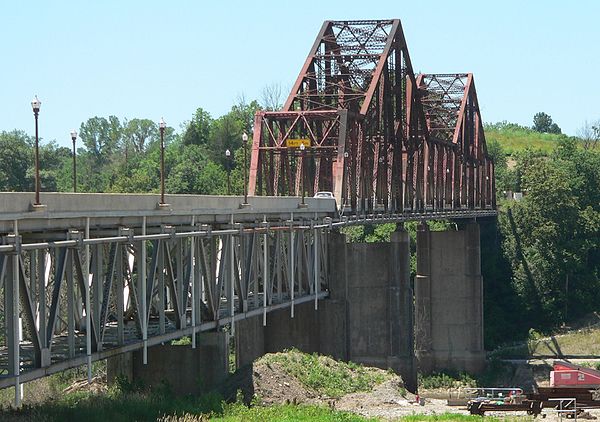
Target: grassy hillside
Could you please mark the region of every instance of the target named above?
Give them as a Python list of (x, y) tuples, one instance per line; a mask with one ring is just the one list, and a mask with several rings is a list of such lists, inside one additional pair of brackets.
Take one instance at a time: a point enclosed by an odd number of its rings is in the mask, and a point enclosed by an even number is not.
[(497, 141), (508, 155), (512, 155), (529, 147), (535, 149), (548, 153), (552, 151), (560, 139), (567, 135), (562, 135), (536, 132), (531, 129), (514, 124), (508, 123), (498, 123), (485, 126), (485, 136), (487, 142)]
[(564, 333), (547, 336), (542, 336), (534, 332), (530, 335), (530, 339), (525, 343), (507, 347), (496, 350), (493, 354), (498, 357), (528, 358), (547, 357), (561, 358), (563, 356), (579, 357), (583, 358), (596, 357), (600, 358), (600, 326), (597, 325), (589, 327), (583, 328)]

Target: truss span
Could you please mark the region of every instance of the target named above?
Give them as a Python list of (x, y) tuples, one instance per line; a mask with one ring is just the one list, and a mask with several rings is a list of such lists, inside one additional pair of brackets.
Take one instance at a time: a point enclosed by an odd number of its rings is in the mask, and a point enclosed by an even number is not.
[(298, 196), (303, 192), (310, 196), (319, 191), (331, 191), (340, 207), (350, 213), (368, 213), (376, 210), (391, 213), (418, 213), (427, 211), (484, 210), (495, 209), (494, 165), (486, 149), (484, 132), (472, 74), (423, 74), (415, 75), (400, 21), (396, 19), (369, 21), (326, 21), (321, 28), (288, 98), (281, 111), (259, 111), (255, 117), (249, 185), (250, 195)]

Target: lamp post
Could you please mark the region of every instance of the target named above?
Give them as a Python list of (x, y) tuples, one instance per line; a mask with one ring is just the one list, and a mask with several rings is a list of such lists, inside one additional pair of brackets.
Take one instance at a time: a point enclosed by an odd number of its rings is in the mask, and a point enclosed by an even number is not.
[(32, 107), (35, 119), (35, 199), (34, 206), (40, 205), (40, 191), (39, 168), (39, 147), (38, 124), (38, 118), (41, 102), (36, 95), (31, 102)]
[(248, 189), (247, 170), (248, 172), (247, 165), (247, 147), (248, 135), (244, 132), (242, 135), (243, 146), (244, 156), (244, 200), (243, 205), (247, 205), (248, 203)]
[(162, 117), (159, 123), (159, 128), (161, 141), (160, 148), (160, 161), (161, 161), (160, 165), (161, 187), (161, 194), (160, 205), (164, 205), (165, 201), (164, 194), (165, 196), (164, 173), (164, 134), (166, 126), (166, 123)]
[(77, 182), (76, 161), (76, 139), (78, 134), (77, 133), (75, 129), (72, 129), (70, 133), (72, 141), (72, 145), (73, 167), (73, 192), (77, 193)]
[(301, 182), (302, 198), (301, 207), (305, 207), (306, 206), (305, 201), (305, 148), (306, 150), (304, 143), (300, 143), (301, 157)]
[(228, 148), (225, 152), (227, 168), (227, 195), (230, 195), (231, 189), (230, 179), (231, 165), (231, 152)]

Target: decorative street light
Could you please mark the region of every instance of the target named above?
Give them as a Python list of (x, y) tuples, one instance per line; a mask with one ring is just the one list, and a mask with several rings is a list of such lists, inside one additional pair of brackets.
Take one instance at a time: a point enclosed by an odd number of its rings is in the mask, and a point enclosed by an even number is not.
[(247, 165), (247, 147), (248, 135), (244, 132), (242, 136), (244, 155), (244, 201), (242, 205), (247, 205), (248, 203), (248, 183), (247, 170), (248, 172)]
[(304, 143), (300, 143), (301, 157), (301, 182), (302, 198), (301, 207), (305, 207), (306, 206), (305, 201), (305, 148), (306, 150)]
[(229, 149), (228, 148), (225, 152), (227, 168), (227, 195), (230, 195), (231, 187), (230, 181), (231, 163), (231, 153)]
[(76, 162), (76, 139), (78, 134), (77, 133), (75, 129), (72, 129), (70, 133), (72, 141), (73, 148), (72, 152), (73, 160), (73, 192), (77, 192), (77, 183)]
[(160, 149), (160, 159), (161, 161), (160, 165), (161, 187), (161, 197), (159, 205), (165, 205), (165, 201), (164, 194), (165, 196), (164, 173), (164, 134), (166, 126), (166, 123), (162, 117), (159, 123), (159, 128), (161, 140)]
[(38, 123), (38, 118), (41, 102), (36, 95), (34, 99), (30, 102), (34, 113), (35, 121), (35, 199), (34, 206), (40, 205), (40, 189), (39, 166), (39, 146)]

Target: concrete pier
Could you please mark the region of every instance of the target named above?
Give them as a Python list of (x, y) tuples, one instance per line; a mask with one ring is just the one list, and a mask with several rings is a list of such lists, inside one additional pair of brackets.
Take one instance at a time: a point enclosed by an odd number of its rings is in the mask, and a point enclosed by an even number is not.
[(331, 234), (330, 245), (332, 272), (330, 279), (330, 298), (343, 304), (345, 317), (346, 343), (344, 359), (386, 369), (390, 368), (401, 375), (407, 388), (413, 391), (416, 387), (416, 369), (413, 347), (413, 297), (410, 282), (410, 253), (408, 232), (401, 230), (393, 233), (391, 243), (346, 243), (343, 235)]
[(188, 345), (160, 345), (148, 348), (148, 360), (146, 365), (143, 364), (142, 351), (131, 352), (118, 355), (107, 360), (107, 374), (108, 382), (112, 384), (117, 376), (123, 376), (131, 380), (139, 381), (144, 387), (153, 388), (160, 386), (166, 386), (176, 394), (201, 394), (209, 391), (223, 381), (228, 376), (228, 357), (227, 334), (223, 332), (201, 333), (195, 349)]
[(467, 224), (464, 230), (431, 232), (425, 223), (420, 225), (417, 234), (417, 274), (415, 282), (415, 318), (416, 354), (420, 371), (427, 373), (444, 369), (462, 370), (472, 373), (480, 372), (485, 367), (485, 352), (483, 346), (483, 317), (482, 278), (481, 273), (479, 227), (477, 223), (472, 222)]

